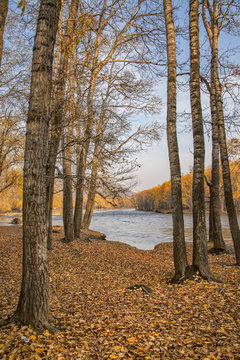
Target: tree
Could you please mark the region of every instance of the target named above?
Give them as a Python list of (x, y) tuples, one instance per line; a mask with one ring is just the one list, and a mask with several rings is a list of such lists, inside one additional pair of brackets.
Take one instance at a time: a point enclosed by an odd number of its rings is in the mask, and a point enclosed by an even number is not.
[(23, 210), (23, 255), (22, 278), (21, 290), (18, 303), (17, 309), (13, 317), (15, 321), (25, 324), (30, 324), (34, 327), (49, 327), (49, 285), (48, 276), (47, 243), (46, 202), (46, 181), (47, 141), (48, 127), (50, 111), (50, 102), (52, 78), (52, 73), (53, 53), (57, 30), (59, 13), (61, 4), (60, 0), (41, 0), (33, 51), (32, 71), (30, 97), (27, 121), (27, 129), (24, 162)]
[[(82, 225), (83, 199), (83, 194), (86, 187), (86, 180), (87, 164), (92, 162), (89, 158), (96, 128), (96, 120), (98, 115), (96, 103), (101, 99), (102, 93), (100, 87), (104, 89), (107, 85), (108, 71), (112, 64), (123, 65), (119, 72), (125, 72), (128, 65), (130, 67), (144, 66), (149, 62), (145, 60), (147, 47), (145, 44), (146, 39), (154, 36), (156, 31), (154, 27), (149, 28), (145, 27), (144, 21), (148, 18), (152, 20), (158, 15), (157, 10), (150, 7), (145, 0), (131, 2), (125, 1), (118, 2), (114, 1), (100, 1), (97, 6), (97, 10), (90, 7), (89, 16), (91, 14), (94, 20), (86, 37), (82, 43), (86, 48), (84, 49), (86, 56), (84, 60), (86, 64), (84, 75), (88, 78), (88, 88), (83, 89), (82, 93), (86, 93), (85, 106), (86, 112), (82, 114), (82, 121), (83, 121), (80, 153), (78, 157), (76, 192), (76, 199), (74, 217), (74, 221), (75, 237), (79, 237), (80, 229)], [(120, 86), (125, 87), (130, 86), (129, 80), (126, 80), (127, 76), (125, 76), (125, 82), (118, 84), (118, 96), (121, 96), (121, 90)], [(107, 113), (114, 112), (108, 105)], [(89, 197), (89, 204), (94, 202)], [(114, 104), (115, 108), (121, 106)], [(131, 71), (127, 72), (131, 75)], [(92, 180), (94, 181), (95, 174)]]
[(91, 166), (90, 181), (87, 181), (87, 187), (88, 191), (86, 209), (82, 224), (83, 227), (89, 227), (92, 215), (94, 204), (94, 199), (97, 192), (108, 198), (115, 199), (130, 192), (132, 173), (138, 165), (138, 163), (128, 158), (159, 139), (159, 127), (158, 123), (146, 124), (133, 130), (130, 118), (133, 113), (140, 113), (145, 112), (156, 113), (159, 108), (159, 99), (151, 94), (154, 92), (153, 83), (145, 79), (141, 79), (133, 73), (128, 71), (124, 71), (125, 65), (120, 65), (112, 62), (109, 71), (105, 69), (104, 76), (105, 80), (99, 90), (101, 94), (102, 100), (95, 101), (95, 105), (94, 110), (97, 115), (95, 118), (95, 135), (92, 140), (93, 144), (93, 153), (90, 158)]
[[(219, 171), (220, 167), (219, 160), (219, 138), (218, 133), (217, 110), (216, 103), (215, 88), (213, 78), (213, 59), (211, 59), (211, 79), (210, 84), (205, 77), (201, 77), (205, 84), (209, 93), (210, 97), (211, 126), (212, 136), (212, 160), (211, 179), (209, 182), (205, 176), (207, 185), (209, 186), (210, 195), (209, 214), (209, 242), (213, 242), (213, 247), (211, 250), (212, 253), (222, 253), (226, 251), (226, 246), (222, 236), (221, 215), (220, 188), (219, 190), (220, 178)], [(207, 3), (203, 2), (202, 7), (202, 15), (204, 24), (207, 31), (209, 25), (207, 21), (206, 14), (206, 4)]]
[[(95, 34), (92, 31), (93, 38), (94, 40), (92, 46), (93, 51), (89, 59), (91, 71), (89, 79), (89, 84), (86, 101), (87, 113), (85, 120), (81, 152), (79, 157), (76, 198), (74, 217), (74, 225), (75, 237), (79, 237), (81, 225), (82, 225), (83, 200), (83, 196), (85, 177), (87, 158), (94, 125), (94, 96), (97, 79), (101, 71), (109, 62), (118, 60), (112, 58), (125, 41), (125, 46), (137, 35), (135, 34), (128, 36), (128, 31), (132, 26), (136, 20), (141, 4), (145, 1), (141, 0), (137, 4), (133, 3), (133, 7), (122, 19), (124, 20), (120, 26), (120, 30), (118, 27), (111, 33), (114, 34), (112, 42), (106, 40), (104, 31), (110, 26), (115, 27), (114, 18), (116, 23), (119, 12), (124, 12), (124, 8), (126, 1), (122, 1), (120, 4), (114, 1), (108, 6), (107, 1), (102, 1), (100, 4), (101, 7), (100, 14), (97, 16)], [(106, 48), (105, 53), (102, 53), (101, 48), (104, 44)]]
[[(216, 105), (216, 112), (218, 131), (218, 138), (220, 146), (220, 150), (222, 169), (224, 189), (225, 201), (229, 220), (230, 228), (234, 245), (237, 265), (240, 265), (240, 232), (238, 224), (236, 211), (233, 198), (230, 169), (229, 164), (227, 147), (224, 116), (222, 97), (222, 89), (219, 77), (218, 63), (219, 59), (218, 52), (218, 46), (220, 33), (222, 29), (226, 18), (233, 3), (233, 0), (226, 4), (224, 3), (219, 6), (219, 0), (213, 0), (212, 7), (209, 2), (204, 1), (203, 10), (203, 15), (206, 7), (207, 7), (210, 17), (210, 25), (208, 22), (205, 15), (204, 22), (207, 32), (211, 48), (212, 63), (211, 72), (214, 101)], [(222, 16), (220, 20), (220, 15)]]
[[(222, 236), (221, 217), (220, 193), (219, 186), (219, 143), (218, 128), (217, 109), (215, 88), (213, 75), (214, 73), (214, 62), (212, 56), (211, 61), (211, 84), (206, 83), (210, 94), (210, 100), (212, 137), (212, 169), (211, 182), (209, 183), (210, 191), (210, 201), (209, 224), (209, 241), (213, 243), (213, 247), (210, 251), (217, 253), (226, 251), (226, 246)], [(206, 16), (206, 9), (207, 3), (204, 1), (202, 5), (202, 15), (205, 28), (208, 34), (210, 43), (212, 42), (211, 27), (208, 22)]]
[[(58, 153), (60, 140), (62, 135), (63, 127), (64, 102), (65, 98), (65, 91), (67, 80), (67, 75), (69, 63), (70, 49), (73, 39), (74, 31), (76, 24), (77, 16), (78, 12), (79, 0), (72, 0), (69, 12), (69, 17), (64, 35), (63, 34), (61, 45), (60, 61), (56, 88), (52, 102), (52, 111), (51, 134), (48, 152), (47, 169), (47, 202), (48, 232), (48, 249), (52, 249), (52, 229), (51, 225), (52, 211), (52, 206), (54, 187), (55, 167), (57, 155)], [(72, 233), (72, 231), (67, 231), (68, 235)], [(72, 235), (69, 241), (73, 240)], [(68, 237), (66, 233), (64, 237)]]
[[(75, 82), (74, 75), (75, 75), (73, 51), (70, 55), (69, 68), (69, 102), (68, 117), (64, 116), (67, 120), (67, 124), (65, 125), (65, 129), (63, 129), (62, 140), (62, 145), (63, 179), (63, 218), (65, 238), (65, 242), (70, 242), (74, 240), (73, 210), (73, 196), (72, 192), (73, 188), (72, 175), (72, 151), (73, 147), (72, 144), (73, 140), (74, 114), (75, 103), (74, 99), (75, 91)], [(73, 49), (74, 51), (74, 43), (73, 45)]]
[(215, 98), (215, 88), (213, 80), (213, 61), (211, 61), (211, 77), (210, 100), (211, 113), (212, 129), (212, 173), (210, 187), (210, 209), (209, 236), (209, 241), (213, 241), (213, 249), (211, 250), (217, 253), (226, 251), (226, 246), (222, 236), (221, 217), (220, 193), (219, 184), (220, 181), (219, 176), (219, 142), (218, 131), (217, 114), (217, 110)]
[(182, 201), (181, 178), (181, 174), (179, 156), (176, 123), (176, 56), (175, 31), (173, 13), (171, 0), (164, 0), (164, 11), (166, 28), (167, 46), (168, 68), (167, 115), (167, 133), (171, 178), (171, 202), (173, 222), (173, 245), (175, 270), (174, 281), (177, 281), (181, 279), (185, 276), (186, 269), (188, 265), (187, 260), (184, 232), (183, 210)]
[(9, 114), (4, 114), (0, 119), (0, 182), (0, 193), (3, 192), (13, 185), (17, 183), (19, 176), (16, 176), (17, 172), (15, 171), (17, 167), (21, 165), (23, 153), (23, 135), (21, 127), (19, 125), (19, 120), (18, 116), (12, 116), (10, 112)]
[(8, 0), (1, 0), (0, 3), (0, 67), (2, 63), (3, 43), (3, 36), (5, 24), (8, 12)]
[(193, 207), (193, 267), (199, 272), (201, 276), (208, 280), (212, 280), (212, 276), (210, 272), (208, 260), (208, 253), (206, 235), (205, 212), (204, 181), (204, 154), (205, 156), (204, 139), (203, 124), (201, 103), (200, 94), (200, 77), (199, 32), (199, 17), (198, 13), (199, 9), (199, 4), (198, 0), (190, 0), (189, 26), (190, 38), (190, 94), (192, 119), (194, 150), (193, 181), (192, 195)]

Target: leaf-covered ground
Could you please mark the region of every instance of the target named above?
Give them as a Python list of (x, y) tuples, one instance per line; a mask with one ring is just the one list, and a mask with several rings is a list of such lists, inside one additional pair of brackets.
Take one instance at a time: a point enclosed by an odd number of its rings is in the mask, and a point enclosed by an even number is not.
[[(189, 281), (181, 285), (171, 285), (166, 282), (171, 276), (173, 269), (172, 244), (163, 244), (155, 250), (149, 251), (140, 250), (118, 243), (96, 240), (91, 243), (74, 241), (70, 246), (59, 241), (63, 234), (54, 234), (54, 249), (49, 256), (49, 267), (51, 291), (51, 312), (56, 326), (61, 331), (51, 334), (47, 331), (38, 333), (27, 327), (21, 327), (11, 324), (0, 329), (0, 359), (98, 359), (209, 359), (240, 359), (240, 285), (240, 268), (235, 266), (233, 255), (210, 256), (211, 271), (215, 276), (224, 280), (225, 284)], [(12, 314), (17, 304), (21, 278), (21, 227), (0, 227), (0, 316), (3, 320)], [(125, 288), (138, 283), (144, 284), (155, 291), (149, 295), (140, 289), (130, 290)], [(190, 258), (191, 256), (191, 244), (187, 244)]]

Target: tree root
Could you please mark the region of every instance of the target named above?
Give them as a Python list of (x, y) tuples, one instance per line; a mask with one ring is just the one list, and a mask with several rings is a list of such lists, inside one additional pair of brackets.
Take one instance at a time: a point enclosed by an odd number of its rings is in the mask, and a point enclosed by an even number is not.
[(3, 327), (7, 326), (14, 323), (15, 324), (19, 326), (26, 326), (31, 325), (31, 327), (37, 331), (42, 332), (46, 330), (47, 330), (51, 333), (55, 333), (59, 331), (61, 331), (60, 330), (51, 324), (50, 321), (42, 321), (44, 322), (39, 321), (38, 323), (30, 322), (31, 321), (28, 322), (22, 321), (17, 313), (16, 313), (4, 320), (0, 320), (0, 328)]
[(216, 255), (228, 254), (232, 254), (231, 250), (224, 248), (226, 249), (220, 248), (213, 248), (215, 247), (211, 248), (207, 251), (211, 254)]
[(210, 272), (204, 270), (202, 270), (197, 266), (193, 265), (191, 266), (187, 266), (183, 275), (181, 274), (175, 274), (173, 278), (170, 282), (172, 284), (182, 284), (187, 280), (201, 281), (202, 279), (208, 281), (209, 283), (212, 282), (223, 283), (223, 281), (214, 277)]

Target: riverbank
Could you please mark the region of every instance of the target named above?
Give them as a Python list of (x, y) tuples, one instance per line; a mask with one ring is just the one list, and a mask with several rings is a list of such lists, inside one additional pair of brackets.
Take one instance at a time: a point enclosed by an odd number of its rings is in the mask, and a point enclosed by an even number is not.
[[(224, 280), (224, 284), (188, 281), (183, 285), (170, 285), (167, 281), (173, 274), (172, 244), (163, 243), (155, 250), (140, 250), (125, 244), (95, 239), (91, 242), (75, 241), (68, 245), (59, 240), (63, 237), (63, 228), (55, 228), (61, 232), (53, 233), (53, 249), (49, 254), (49, 270), (51, 294), (51, 315), (54, 320), (54, 324), (61, 331), (54, 334), (46, 332), (39, 334), (26, 327), (19, 327), (13, 324), (1, 329), (0, 340), (0, 359), (64, 359), (79, 360), (126, 359), (130, 360), (151, 359), (155, 360), (170, 359), (240, 359), (239, 304), (240, 286), (235, 284), (240, 281), (240, 268), (233, 265), (235, 261), (233, 255), (209, 256), (210, 266), (214, 275)], [(0, 227), (0, 315), (3, 320), (11, 315), (16, 307), (21, 283), (21, 254), (22, 250), (21, 227)], [(149, 293), (140, 288), (135, 290), (126, 289), (136, 284), (143, 284), (155, 291)], [(191, 257), (192, 245), (187, 243), (189, 261)]]

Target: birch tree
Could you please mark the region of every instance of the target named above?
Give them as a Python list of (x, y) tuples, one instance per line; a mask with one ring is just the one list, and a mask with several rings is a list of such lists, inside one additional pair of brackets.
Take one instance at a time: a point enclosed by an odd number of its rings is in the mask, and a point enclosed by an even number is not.
[(208, 254), (206, 234), (205, 213), (204, 179), (204, 159), (205, 153), (203, 124), (200, 91), (200, 62), (199, 39), (199, 4), (198, 0), (190, 0), (189, 24), (190, 42), (190, 94), (193, 132), (194, 154), (193, 177), (192, 197), (193, 201), (193, 266), (195, 270), (199, 272), (201, 276), (208, 280), (212, 280), (208, 260)]
[[(220, 33), (224, 25), (224, 22), (229, 14), (231, 8), (234, 4), (234, 1), (230, 1), (226, 4), (222, 4), (217, 0), (213, 0), (212, 4), (208, 1), (204, 0), (203, 7), (203, 17), (204, 23), (208, 36), (211, 48), (212, 63), (211, 68), (212, 89), (216, 112), (218, 131), (218, 139), (220, 146), (220, 150), (222, 169), (224, 189), (225, 201), (227, 210), (231, 233), (234, 245), (237, 265), (240, 265), (240, 233), (235, 206), (234, 204), (231, 180), (231, 176), (228, 157), (227, 144), (226, 137), (224, 116), (222, 94), (222, 88), (219, 77), (218, 60), (219, 62), (218, 48)], [(207, 21), (206, 14), (206, 9), (209, 11), (210, 22)]]
[(178, 144), (176, 124), (176, 55), (175, 32), (172, 4), (171, 0), (164, 0), (164, 11), (166, 31), (167, 45), (168, 69), (168, 79), (167, 102), (167, 133), (171, 178), (171, 202), (173, 222), (173, 243), (174, 257), (175, 273), (173, 281), (178, 281), (184, 277), (188, 265), (187, 260), (184, 232), (183, 210), (182, 201), (181, 178), (180, 160), (179, 159)]

